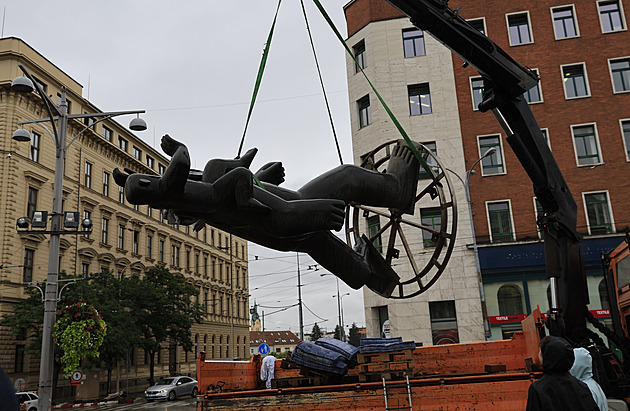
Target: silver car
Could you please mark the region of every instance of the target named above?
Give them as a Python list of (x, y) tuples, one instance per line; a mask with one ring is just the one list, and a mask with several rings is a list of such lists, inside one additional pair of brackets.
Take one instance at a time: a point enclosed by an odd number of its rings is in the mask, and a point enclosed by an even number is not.
[(178, 376), (176, 377), (166, 377), (161, 379), (154, 385), (148, 388), (145, 392), (145, 397), (147, 401), (159, 400), (161, 399), (174, 400), (179, 397), (188, 396), (196, 397), (198, 390), (198, 385), (197, 381), (190, 377), (184, 376)]
[(38, 395), (33, 392), (17, 392), (16, 394), (19, 404), (25, 404), (25, 411), (37, 411), (38, 401)]

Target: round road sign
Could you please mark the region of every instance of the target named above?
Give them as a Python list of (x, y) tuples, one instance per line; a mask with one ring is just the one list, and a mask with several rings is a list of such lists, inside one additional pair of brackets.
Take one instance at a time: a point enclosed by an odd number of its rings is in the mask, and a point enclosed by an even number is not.
[(80, 382), (83, 378), (83, 374), (82, 372), (77, 370), (77, 371), (74, 372), (71, 377), (71, 382), (76, 383)]
[(260, 354), (264, 355), (269, 353), (270, 349), (270, 348), (267, 343), (263, 343), (259, 345), (258, 350)]
[(17, 378), (14, 383), (14, 387), (17, 392), (23, 391), (25, 389), (26, 385), (26, 381), (22, 378)]

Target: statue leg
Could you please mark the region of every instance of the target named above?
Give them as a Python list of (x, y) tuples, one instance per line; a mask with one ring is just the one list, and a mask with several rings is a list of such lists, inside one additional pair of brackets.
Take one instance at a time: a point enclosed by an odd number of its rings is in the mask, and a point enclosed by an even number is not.
[(208, 183), (212, 183), (228, 172), (239, 167), (249, 168), (258, 150), (255, 147), (246, 152), (243, 156), (235, 159), (212, 159), (207, 162), (203, 170), (202, 181)]
[(419, 162), (402, 139), (393, 149), (386, 173), (380, 173), (352, 165), (342, 165), (315, 178), (298, 190), (301, 198), (334, 198), (343, 200), (347, 203), (355, 202), (360, 204), (400, 209), (406, 212), (412, 212), (415, 199), (419, 170)]
[(399, 281), (398, 275), (391, 269), (377, 250), (373, 247), (369, 241), (360, 242), (358, 246), (358, 253), (351, 250), (348, 245), (330, 232), (318, 232), (310, 236), (300, 247), (301, 251), (307, 252), (313, 259), (340, 279), (353, 289), (358, 289), (365, 285), (375, 292), (385, 297), (389, 297)]

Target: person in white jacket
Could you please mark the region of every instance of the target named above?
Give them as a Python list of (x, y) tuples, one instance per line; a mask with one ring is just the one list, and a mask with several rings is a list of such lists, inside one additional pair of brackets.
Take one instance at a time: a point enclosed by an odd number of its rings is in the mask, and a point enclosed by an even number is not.
[(570, 370), (570, 374), (586, 384), (589, 388), (596, 403), (601, 411), (608, 411), (608, 405), (606, 396), (599, 384), (593, 379), (592, 364), (592, 358), (588, 350), (584, 348), (574, 348), (574, 354), (575, 360)]
[(261, 367), (260, 372), (260, 376), (261, 380), (266, 381), (266, 389), (271, 389), (271, 383), (274, 377), (275, 363), (275, 357), (271, 355), (268, 355), (263, 358)]

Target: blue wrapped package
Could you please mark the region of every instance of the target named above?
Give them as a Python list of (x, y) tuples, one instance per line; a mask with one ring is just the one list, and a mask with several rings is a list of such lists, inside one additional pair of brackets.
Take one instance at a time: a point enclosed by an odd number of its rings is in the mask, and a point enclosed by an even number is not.
[(392, 338), (362, 338), (360, 341), (359, 353), (374, 353), (385, 352), (400, 351), (412, 349), (415, 349), (415, 341), (402, 341), (402, 337), (396, 337)]
[(344, 375), (348, 369), (348, 365), (343, 354), (326, 348), (309, 341), (303, 341), (297, 345), (291, 356), (291, 362), (317, 371), (330, 373), (338, 375)]
[(341, 354), (344, 358), (349, 367), (352, 368), (357, 365), (357, 354), (359, 351), (359, 349), (349, 344), (334, 338), (324, 337), (325, 338), (318, 339), (315, 344)]

